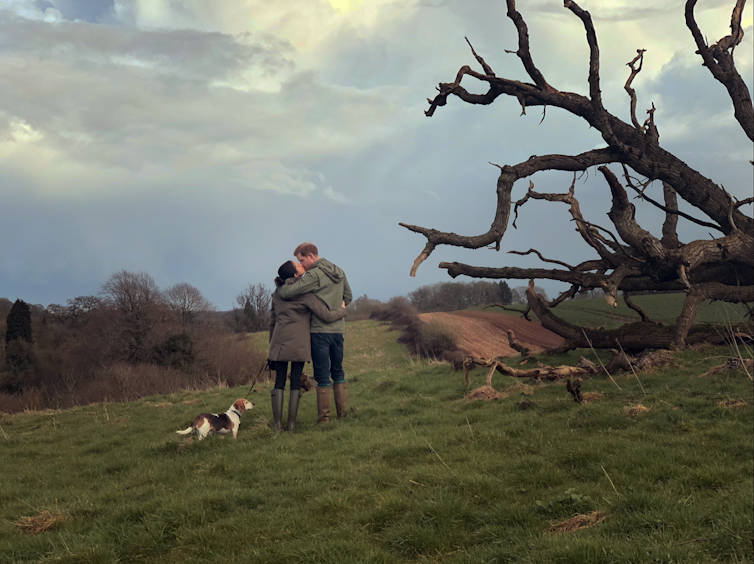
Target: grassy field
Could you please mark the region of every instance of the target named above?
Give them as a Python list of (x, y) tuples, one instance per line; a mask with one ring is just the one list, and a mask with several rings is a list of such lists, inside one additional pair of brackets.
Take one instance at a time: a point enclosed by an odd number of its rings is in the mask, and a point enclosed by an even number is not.
[[(679, 353), (675, 367), (640, 377), (646, 396), (632, 374), (586, 380), (582, 389), (603, 395), (582, 406), (571, 402), (562, 382), (540, 385), (497, 375), (492, 384), (507, 396), (494, 402), (468, 401), (462, 375), (443, 364), (412, 361), (395, 341), (397, 334), (371, 321), (348, 324), (346, 368), (350, 377), (351, 410), (347, 419), (316, 427), (314, 394), (303, 396), (297, 435), (275, 434), (270, 430), (269, 384), (251, 394), (257, 408), (244, 416), (238, 440), (214, 438), (197, 443), (174, 434), (202, 410), (223, 411), (249, 388), (186, 392), (124, 404), (100, 404), (69, 410), (0, 415), (0, 562), (123, 563), (237, 563), (401, 563), (406, 562), (637, 563), (752, 562), (753, 509), (752, 381), (736, 371), (699, 379), (709, 366), (722, 363), (730, 351), (719, 349)], [(578, 514), (590, 515), (595, 523), (581, 530), (562, 532), (552, 528)], [(575, 351), (545, 363), (574, 363), (583, 351)], [(472, 372), (472, 388), (484, 384), (484, 372)], [(745, 406), (730, 408), (734, 399), (746, 402)], [(516, 405), (523, 400), (531, 402), (527, 410)], [(47, 532), (29, 530), (48, 524)]]
[[(558, 305), (552, 312), (565, 320), (580, 326), (615, 328), (627, 322), (640, 321), (640, 316), (628, 307), (622, 299), (618, 299), (618, 306), (614, 308), (608, 305), (604, 298), (581, 300), (567, 300)], [(685, 294), (671, 294), (632, 296), (631, 300), (645, 311), (653, 321), (667, 323), (674, 322), (681, 312)], [(700, 304), (695, 322), (700, 323), (728, 324), (743, 321), (747, 311), (744, 305), (705, 301)], [(503, 311), (496, 308), (492, 308), (487, 311)], [(516, 315), (514, 312), (504, 311), (504, 313)], [(515, 307), (525, 309), (523, 304)], [(535, 320), (536, 318), (532, 311), (530, 315)]]

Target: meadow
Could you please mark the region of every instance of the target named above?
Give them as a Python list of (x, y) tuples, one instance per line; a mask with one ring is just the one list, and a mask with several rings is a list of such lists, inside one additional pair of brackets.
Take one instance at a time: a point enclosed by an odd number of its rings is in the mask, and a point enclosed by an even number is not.
[[(627, 306), (622, 298), (618, 300), (617, 307), (610, 306), (604, 298), (581, 300), (567, 300), (558, 305), (552, 312), (569, 322), (580, 326), (591, 327), (603, 326), (608, 329), (616, 328), (625, 323), (641, 320), (639, 314)], [(669, 294), (641, 295), (631, 297), (631, 301), (643, 309), (654, 322), (671, 323), (680, 315), (685, 297), (684, 293), (671, 293)], [(743, 304), (704, 301), (699, 306), (695, 323), (701, 323), (727, 325), (739, 323), (746, 319), (747, 309)], [(520, 304), (511, 307), (524, 310), (526, 306)], [(536, 316), (532, 311), (529, 317), (536, 320)], [(516, 312), (504, 311), (504, 313), (516, 315)], [(492, 311), (502, 311), (493, 307)]]
[[(750, 377), (735, 371), (699, 378), (709, 367), (723, 363), (732, 351), (719, 347), (677, 353), (675, 365), (651, 374), (588, 378), (582, 386), (592, 399), (585, 405), (574, 404), (561, 381), (543, 384), (496, 375), (492, 385), (505, 396), (495, 401), (469, 401), (462, 375), (443, 363), (410, 359), (396, 340), (398, 333), (372, 320), (348, 324), (346, 368), (350, 384), (350, 413), (346, 419), (315, 427), (315, 395), (302, 397), (297, 435), (275, 434), (270, 428), (269, 384), (257, 385), (249, 397), (257, 406), (244, 416), (237, 441), (215, 437), (198, 443), (176, 435), (199, 411), (223, 411), (249, 387), (183, 392), (126, 403), (97, 404), (65, 410), (0, 415), (0, 563), (228, 562), (249, 563), (414, 563), (640, 563), (752, 562), (754, 443), (752, 429), (754, 396)], [(574, 364), (581, 354), (595, 361), (592, 351), (575, 351), (558, 357), (540, 357), (546, 364)], [(472, 371), (472, 389), (484, 384), (484, 372)]]

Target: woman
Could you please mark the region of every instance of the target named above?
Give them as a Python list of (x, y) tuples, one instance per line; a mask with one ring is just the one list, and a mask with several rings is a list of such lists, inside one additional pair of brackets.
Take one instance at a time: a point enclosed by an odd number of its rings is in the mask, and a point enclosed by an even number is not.
[[(272, 296), (272, 309), (270, 327), (270, 347), (268, 359), (275, 361), (276, 378), (275, 386), (271, 393), (273, 419), (276, 430), (282, 430), (282, 410), (286, 378), (288, 370), (288, 362), (291, 362), (290, 391), (287, 426), (287, 430), (293, 434), (301, 393), (301, 376), (305, 362), (311, 362), (310, 321), (312, 313), (328, 322), (337, 321), (346, 315), (345, 302), (337, 311), (332, 311), (314, 294), (308, 293), (287, 301), (282, 299), (276, 289)], [(275, 284), (278, 289), (285, 284), (293, 283), (306, 272), (298, 262), (288, 261), (279, 268)]]

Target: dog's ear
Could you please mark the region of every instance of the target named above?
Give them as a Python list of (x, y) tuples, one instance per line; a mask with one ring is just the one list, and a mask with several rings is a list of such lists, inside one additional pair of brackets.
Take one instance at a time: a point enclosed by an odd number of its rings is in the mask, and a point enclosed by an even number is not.
[(246, 410), (246, 406), (247, 400), (243, 399), (238, 399), (233, 404), (235, 409), (242, 413)]

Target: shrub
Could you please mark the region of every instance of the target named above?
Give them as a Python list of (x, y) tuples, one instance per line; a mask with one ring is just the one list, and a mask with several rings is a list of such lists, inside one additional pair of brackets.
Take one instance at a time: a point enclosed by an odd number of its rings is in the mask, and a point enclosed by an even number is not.
[(27, 370), (34, 365), (34, 355), (32, 343), (28, 342), (23, 339), (13, 339), (5, 346), (5, 363), (10, 370), (15, 373)]
[(163, 342), (155, 346), (153, 350), (153, 355), (154, 363), (160, 366), (169, 367), (181, 370), (185, 370), (191, 368), (194, 363), (193, 344), (190, 335), (184, 332), (176, 335), (172, 335)]
[(406, 327), (414, 323), (419, 322), (417, 309), (412, 305), (406, 297), (398, 296), (390, 299), (387, 303), (377, 305), (373, 310), (369, 318), (380, 321), (388, 321), (392, 323), (394, 327)]
[(456, 333), (448, 327), (438, 322), (431, 322), (427, 323), (423, 322), (417, 318), (416, 322), (412, 323), (405, 327), (403, 335), (398, 340), (407, 346), (412, 354), (427, 358), (442, 358), (444, 352), (457, 350), (457, 346), (458, 338)]
[(347, 307), (348, 314), (346, 320), (348, 322), (359, 321), (369, 319), (376, 308), (380, 307), (383, 305), (381, 301), (369, 298), (366, 294), (352, 301)]

